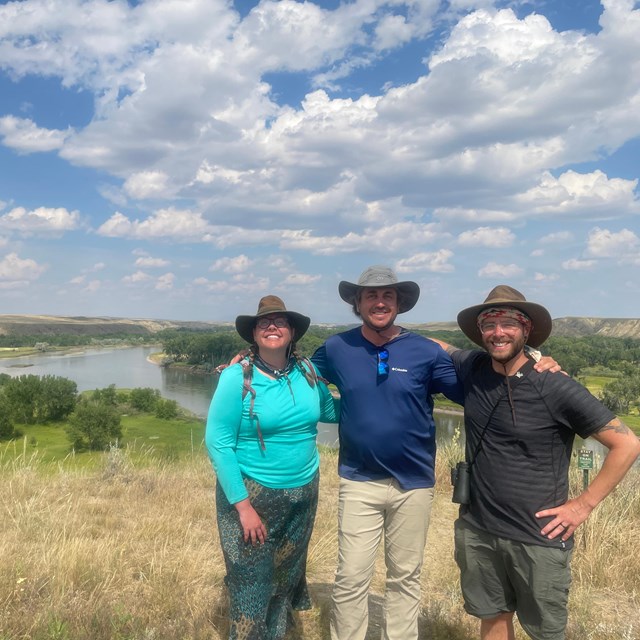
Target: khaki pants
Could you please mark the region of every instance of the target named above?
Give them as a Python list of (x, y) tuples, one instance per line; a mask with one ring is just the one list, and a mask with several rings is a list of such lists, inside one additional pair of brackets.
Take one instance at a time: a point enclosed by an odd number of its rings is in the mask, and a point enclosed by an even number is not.
[(420, 578), (433, 495), (433, 488), (402, 490), (394, 479), (387, 479), (362, 482), (340, 479), (338, 525), (338, 564), (332, 597), (333, 603), (330, 626), (332, 640), (364, 640), (368, 623), (368, 591), (374, 571), (376, 554), (383, 535), (385, 544), (386, 581), (384, 599), (384, 625), (382, 635), (383, 640), (417, 640), (420, 597)]

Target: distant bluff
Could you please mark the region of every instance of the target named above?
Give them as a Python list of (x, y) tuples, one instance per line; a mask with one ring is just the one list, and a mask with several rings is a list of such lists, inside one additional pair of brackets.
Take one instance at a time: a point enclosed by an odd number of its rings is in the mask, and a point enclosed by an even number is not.
[[(233, 323), (219, 323), (195, 321), (181, 321), (146, 319), (78, 316), (70, 317), (39, 315), (0, 315), (0, 335), (86, 335), (105, 336), (113, 334), (123, 334), (149, 336), (166, 329), (213, 330), (220, 327), (233, 328)], [(554, 318), (552, 336), (579, 337), (597, 335), (612, 337), (640, 339), (640, 319), (619, 319), (575, 317)], [(417, 328), (429, 331), (458, 331), (456, 322), (439, 322), (414, 325), (405, 325), (409, 328)]]
[[(640, 319), (628, 319), (576, 317), (553, 318), (552, 336), (567, 337), (583, 337), (596, 335), (609, 337), (628, 338), (640, 339)], [(455, 331), (459, 330), (456, 322), (438, 322), (436, 323), (426, 323), (412, 326), (427, 331)]]
[(612, 319), (580, 317), (566, 317), (553, 320), (553, 325), (552, 336), (578, 337), (596, 335), (609, 337), (628, 338), (640, 339), (640, 319)]
[(165, 329), (177, 329), (210, 330), (223, 323), (189, 322), (162, 320), (80, 316), (68, 317), (41, 315), (0, 315), (0, 335), (32, 336), (45, 335), (70, 335), (103, 336), (122, 334), (148, 336)]

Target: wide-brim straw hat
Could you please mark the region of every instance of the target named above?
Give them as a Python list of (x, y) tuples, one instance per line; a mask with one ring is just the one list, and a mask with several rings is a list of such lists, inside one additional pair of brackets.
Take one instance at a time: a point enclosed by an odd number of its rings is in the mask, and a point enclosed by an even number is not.
[(391, 287), (396, 288), (400, 296), (400, 303), (398, 309), (398, 313), (403, 313), (408, 311), (414, 307), (418, 300), (420, 293), (420, 289), (417, 283), (410, 281), (399, 281), (394, 271), (390, 268), (385, 266), (376, 265), (369, 267), (361, 274), (357, 283), (352, 283), (345, 281), (339, 282), (339, 295), (346, 302), (352, 305), (360, 290), (365, 287)]
[(526, 343), (535, 348), (543, 344), (549, 336), (552, 330), (552, 319), (547, 309), (540, 305), (526, 300), (523, 294), (508, 285), (497, 285), (488, 295), (483, 303), (462, 310), (457, 317), (458, 324), (463, 333), (476, 344), (483, 346), (482, 337), (477, 321), (478, 316), (483, 310), (493, 307), (512, 307), (525, 313), (532, 320), (532, 327)]
[(278, 296), (272, 295), (267, 295), (260, 299), (258, 306), (258, 312), (254, 315), (241, 315), (236, 317), (235, 324), (238, 333), (246, 342), (253, 343), (254, 341), (253, 332), (257, 319), (264, 316), (272, 314), (280, 314), (286, 316), (293, 331), (293, 340), (297, 341), (303, 337), (310, 325), (310, 318), (299, 313), (287, 310), (284, 303)]

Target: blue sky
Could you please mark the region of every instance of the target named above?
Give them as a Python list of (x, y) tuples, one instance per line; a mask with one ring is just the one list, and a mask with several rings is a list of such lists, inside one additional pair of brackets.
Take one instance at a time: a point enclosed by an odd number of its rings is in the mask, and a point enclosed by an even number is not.
[(26, 0), (0, 3), (0, 313), (113, 316), (224, 321), (255, 310), (259, 296), (273, 292), (317, 322), (351, 322), (353, 317), (336, 292), (339, 280), (355, 281), (368, 264), (388, 264), (404, 279), (419, 282), (422, 293), (417, 307), (401, 319), (406, 323), (453, 320), (461, 308), (481, 302), (494, 285), (507, 282), (549, 309), (553, 316), (640, 317), (640, 5), (632, 0), (495, 1), (485, 0), (357, 0), (342, 2), (178, 0)]

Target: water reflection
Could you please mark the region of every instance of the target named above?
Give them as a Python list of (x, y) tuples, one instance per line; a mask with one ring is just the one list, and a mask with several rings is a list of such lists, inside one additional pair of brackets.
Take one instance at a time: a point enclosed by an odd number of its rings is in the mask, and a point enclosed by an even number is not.
[[(445, 413), (435, 412), (434, 417), (436, 428), (436, 439), (438, 444), (442, 444), (450, 441), (454, 436), (456, 431), (460, 433), (462, 442), (464, 443), (463, 428), (463, 419), (462, 415), (456, 415)], [(337, 447), (338, 445), (338, 424), (318, 423), (318, 442), (323, 445)]]

